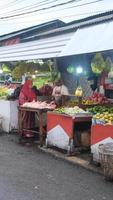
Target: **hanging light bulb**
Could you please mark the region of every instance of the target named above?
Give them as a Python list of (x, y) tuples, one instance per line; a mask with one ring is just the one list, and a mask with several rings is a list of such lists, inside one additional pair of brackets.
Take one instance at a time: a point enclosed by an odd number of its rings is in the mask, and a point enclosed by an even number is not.
[(32, 74), (32, 78), (35, 79), (36, 77), (35, 73), (33, 76)]
[(79, 74), (83, 73), (83, 68), (80, 66), (76, 68), (76, 73)]

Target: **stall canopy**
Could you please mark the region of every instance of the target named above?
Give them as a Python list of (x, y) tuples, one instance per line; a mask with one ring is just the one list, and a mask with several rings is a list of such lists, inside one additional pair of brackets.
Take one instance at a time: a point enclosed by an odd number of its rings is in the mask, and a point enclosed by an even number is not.
[(70, 32), (72, 33), (68, 33), (56, 36), (50, 37), (43, 39), (41, 39), (34, 41), (22, 43), (8, 46), (0, 47), (0, 60), (1, 62), (6, 61), (13, 61), (24, 60), (37, 59), (52, 58), (56, 57), (60, 54), (71, 38), (74, 33), (75, 32)]
[(113, 50), (113, 21), (108, 21), (110, 22), (106, 22), (99, 24), (91, 25), (86, 27), (77, 29), (77, 32), (76, 30), (68, 33), (59, 34), (55, 36), (51, 36), (33, 41), (6, 46), (0, 47), (0, 62), (9, 61), (29, 60), (32, 59), (43, 59), (59, 57), (67, 56), (72, 55), (82, 54), (96, 52), (109, 50)]
[(81, 54), (88, 53), (103, 51), (108, 50), (113, 50), (113, 21), (112, 21), (101, 24), (95, 25), (88, 27), (82, 28), (77, 30), (67, 45), (60, 54), (59, 56), (65, 56)]

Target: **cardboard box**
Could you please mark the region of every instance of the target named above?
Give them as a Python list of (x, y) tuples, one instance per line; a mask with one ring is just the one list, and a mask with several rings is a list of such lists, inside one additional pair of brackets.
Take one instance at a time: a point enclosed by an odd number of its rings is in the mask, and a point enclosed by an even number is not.
[(89, 131), (85, 131), (81, 133), (81, 146), (88, 147), (91, 145), (91, 135)]

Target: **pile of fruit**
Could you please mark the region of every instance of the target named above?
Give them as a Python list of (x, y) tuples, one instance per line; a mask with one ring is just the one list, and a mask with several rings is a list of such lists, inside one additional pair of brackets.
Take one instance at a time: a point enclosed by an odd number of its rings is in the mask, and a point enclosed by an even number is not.
[(66, 114), (72, 116), (76, 115), (77, 114), (86, 114), (87, 112), (77, 106), (73, 107), (71, 107), (67, 108), (69, 107), (64, 107), (55, 109), (55, 112), (61, 114)]
[(94, 105), (98, 103), (96, 102), (95, 102), (92, 100), (88, 99), (84, 99), (83, 101), (82, 99), (82, 104), (85, 105)]
[(94, 114), (93, 118), (98, 121), (103, 121), (103, 123), (107, 124), (105, 123), (113, 124), (113, 107), (98, 106), (94, 106), (96, 107), (93, 107), (89, 109), (88, 108), (88, 112), (92, 113), (93, 114)]
[(109, 100), (102, 94), (98, 92), (94, 92), (93, 95), (87, 98), (88, 101), (92, 101), (94, 105), (95, 104), (105, 104), (109, 103)]
[[(83, 105), (93, 105), (98, 104), (94, 102), (94, 101), (86, 99), (83, 99), (81, 103)], [(78, 105), (78, 100), (74, 99), (76, 100), (70, 100), (67, 104), (69, 107), (73, 107), (77, 105)]]
[[(81, 104), (86, 105), (94, 105), (103, 104), (101, 105), (106, 104), (110, 103), (110, 101), (102, 94), (98, 92), (94, 92), (92, 95), (85, 99), (83, 99)], [(72, 99), (74, 100), (70, 100), (68, 103), (68, 106), (73, 107), (77, 105), (78, 105), (78, 100), (76, 99)]]
[(105, 123), (113, 124), (113, 113), (105, 112), (104, 113), (100, 114), (102, 113), (97, 113), (96, 116), (95, 114), (93, 118), (100, 121), (100, 120), (104, 122)]
[(98, 105), (87, 109), (88, 111), (89, 112), (93, 114), (100, 113), (108, 112), (109, 113), (113, 113), (113, 107), (110, 107)]
[(8, 93), (8, 88), (3, 86), (1, 87), (0, 88), (0, 99), (3, 99), (7, 97)]

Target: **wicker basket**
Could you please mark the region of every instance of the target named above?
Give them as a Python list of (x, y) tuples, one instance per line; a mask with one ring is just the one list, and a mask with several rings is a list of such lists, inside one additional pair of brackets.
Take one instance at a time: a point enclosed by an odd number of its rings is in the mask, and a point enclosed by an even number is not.
[(99, 157), (100, 161), (103, 171), (106, 181), (107, 180), (113, 181), (113, 143), (106, 143), (108, 144), (103, 144), (99, 145)]

